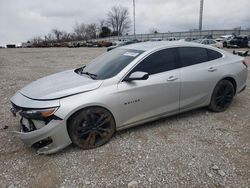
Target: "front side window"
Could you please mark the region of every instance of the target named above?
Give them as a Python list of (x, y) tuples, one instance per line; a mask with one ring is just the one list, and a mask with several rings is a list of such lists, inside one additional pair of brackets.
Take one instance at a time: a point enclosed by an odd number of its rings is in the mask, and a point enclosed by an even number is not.
[(150, 75), (159, 73), (175, 69), (179, 66), (177, 64), (176, 53), (176, 49), (174, 48), (170, 48), (172, 49), (166, 49), (155, 52), (147, 57), (134, 68), (132, 72), (140, 71), (142, 72), (146, 72)]
[(110, 78), (116, 75), (144, 51), (139, 50), (125, 49), (115, 49), (102, 55), (98, 57), (84, 67), (83, 67), (79, 73), (80, 74), (85, 74), (89, 75), (94, 79), (101, 80)]
[(178, 49), (179, 57), (183, 68), (184, 67), (189, 66), (201, 63), (208, 61), (208, 59), (207, 52), (205, 48), (195, 47), (179, 47)]

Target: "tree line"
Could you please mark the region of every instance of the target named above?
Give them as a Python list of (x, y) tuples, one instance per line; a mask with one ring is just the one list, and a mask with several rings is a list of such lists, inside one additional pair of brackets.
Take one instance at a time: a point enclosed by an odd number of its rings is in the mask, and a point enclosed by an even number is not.
[(131, 20), (130, 20), (128, 8), (120, 6), (113, 6), (108, 12), (106, 16), (106, 19), (102, 19), (97, 23), (92, 23), (88, 24), (82, 23), (76, 23), (73, 28), (73, 32), (67, 32), (63, 30), (58, 29), (54, 29), (49, 33), (42, 37), (41, 36), (32, 38), (30, 41), (33, 45), (53, 43), (64, 42), (83, 40), (89, 40), (97, 37), (102, 38), (112, 36), (118, 36), (126, 34), (130, 29), (131, 25)]

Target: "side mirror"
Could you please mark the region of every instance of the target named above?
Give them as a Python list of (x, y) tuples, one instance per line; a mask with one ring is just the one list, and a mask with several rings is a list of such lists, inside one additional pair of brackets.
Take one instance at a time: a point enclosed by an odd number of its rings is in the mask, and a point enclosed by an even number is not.
[(149, 74), (145, 72), (138, 71), (136, 72), (135, 72), (131, 74), (123, 80), (129, 82), (131, 81), (136, 80), (147, 80), (149, 78)]

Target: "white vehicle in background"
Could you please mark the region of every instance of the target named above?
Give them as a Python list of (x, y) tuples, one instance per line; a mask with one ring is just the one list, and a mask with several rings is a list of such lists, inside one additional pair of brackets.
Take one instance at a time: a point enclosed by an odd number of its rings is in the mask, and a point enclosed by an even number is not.
[(232, 35), (224, 35), (222, 36), (221, 36), (215, 39), (216, 41), (221, 43), (223, 47), (227, 47), (227, 41), (231, 40), (234, 36)]
[(199, 40), (195, 40), (192, 42), (201, 43), (199, 44), (209, 45), (214, 47), (221, 48), (223, 47), (223, 44), (220, 42), (215, 41), (217, 40), (209, 39), (197, 39)]

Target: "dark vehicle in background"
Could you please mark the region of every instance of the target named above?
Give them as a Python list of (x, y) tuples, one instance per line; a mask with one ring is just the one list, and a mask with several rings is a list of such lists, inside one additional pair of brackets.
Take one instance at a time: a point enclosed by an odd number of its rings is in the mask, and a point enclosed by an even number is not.
[(232, 38), (233, 39), (227, 41), (227, 47), (239, 47), (241, 48), (248, 47), (248, 45), (249, 39), (247, 35), (238, 35), (240, 36), (236, 36)]
[(16, 45), (14, 44), (7, 44), (6, 47), (9, 48), (16, 48)]

